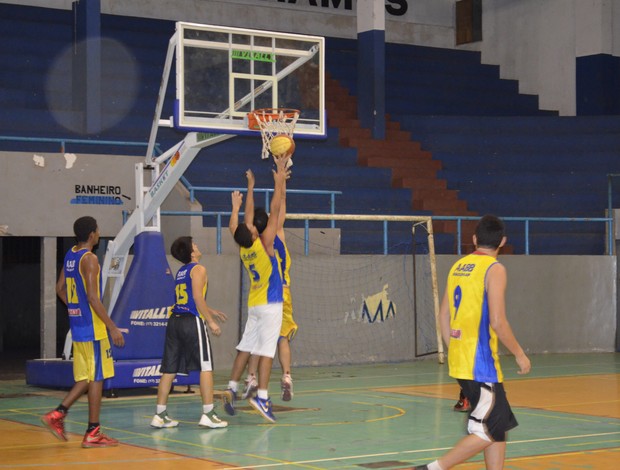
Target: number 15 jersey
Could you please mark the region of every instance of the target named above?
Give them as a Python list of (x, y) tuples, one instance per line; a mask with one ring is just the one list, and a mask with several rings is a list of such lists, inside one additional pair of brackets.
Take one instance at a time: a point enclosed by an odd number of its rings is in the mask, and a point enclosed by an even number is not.
[(504, 382), (498, 355), (498, 341), (496, 333), (492, 329), (490, 325), (488, 298), (485, 282), (489, 268), (498, 261), (494, 257), (475, 252), (461, 259), (452, 266), (448, 277), (447, 288), (450, 316), (450, 343), (448, 353), (449, 373), (453, 378), (487, 382), (497, 383)]

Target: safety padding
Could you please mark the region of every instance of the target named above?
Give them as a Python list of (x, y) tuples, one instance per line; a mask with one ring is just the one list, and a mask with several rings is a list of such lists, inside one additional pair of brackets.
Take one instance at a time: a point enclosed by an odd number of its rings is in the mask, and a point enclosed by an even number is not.
[(173, 275), (166, 258), (163, 235), (159, 232), (143, 232), (136, 236), (134, 243), (134, 257), (113, 310), (111, 317), (118, 327), (128, 329), (129, 333), (125, 335), (125, 346), (121, 348), (113, 347), (113, 356), (115, 360), (162, 359), (168, 313), (175, 301), (175, 283)]
[[(118, 361), (114, 362), (115, 376), (104, 381), (104, 390), (152, 387), (156, 387), (161, 376), (159, 359), (137, 360)], [(35, 359), (26, 362), (26, 381), (28, 385), (50, 388), (71, 388), (74, 384), (72, 360), (52, 359)], [(187, 376), (177, 375), (173, 385), (193, 385), (199, 383), (199, 371), (193, 371)]]

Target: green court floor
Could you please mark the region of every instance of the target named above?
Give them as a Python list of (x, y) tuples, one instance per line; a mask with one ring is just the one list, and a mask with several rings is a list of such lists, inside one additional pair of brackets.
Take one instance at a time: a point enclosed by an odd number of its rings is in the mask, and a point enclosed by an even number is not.
[[(102, 408), (102, 423), (107, 433), (128, 445), (122, 468), (155, 468), (152, 463), (132, 460), (132, 449), (145, 448), (157, 451), (152, 458), (160, 465), (167, 459), (172, 469), (180, 456), (201, 459), (205, 468), (271, 468), (292, 467), (316, 469), (405, 468), (428, 462), (440, 455), (464, 435), (466, 415), (452, 410), (458, 394), (457, 385), (447, 374), (447, 367), (429, 359), (412, 363), (298, 369), (294, 371), (294, 399), (286, 403), (279, 400), (279, 384), (273, 380), (271, 388), (277, 424), (268, 424), (244, 402), (238, 402), (238, 415), (226, 417), (218, 400), (215, 405), (220, 416), (230, 422), (227, 429), (211, 430), (197, 427), (201, 409), (197, 386), (194, 393), (181, 393), (184, 388), (176, 390), (170, 398), (168, 414), (182, 422), (178, 428), (159, 430), (148, 427), (155, 407), (155, 389), (120, 391), (119, 398), (105, 398)], [(507, 449), (507, 468), (610, 468), (606, 462), (620, 462), (620, 353), (577, 355), (537, 355), (532, 357), (533, 369), (529, 376), (517, 376), (513, 357), (502, 357), (506, 378), (506, 389), (520, 426), (510, 433)], [(0, 452), (6, 456), (0, 460), (0, 468), (41, 468), (55, 465), (53, 460), (38, 464), (37, 452), (76, 449), (87, 422), (87, 405), (85, 399), (75, 404), (68, 417), (67, 430), (72, 434), (69, 443), (57, 441), (40, 426), (39, 416), (56, 406), (63, 396), (63, 392), (29, 387), (19, 380), (0, 382)], [(14, 432), (36, 433), (38, 445), (23, 453), (10, 441)], [(215, 373), (216, 384), (223, 388), (227, 382), (227, 370)], [(80, 468), (82, 453), (94, 451), (78, 449), (76, 459), (66, 468)], [(475, 465), (466, 468), (484, 468), (481, 456), (472, 460)], [(101, 461), (106, 462), (106, 449), (96, 449)], [(118, 461), (117, 454), (108, 464)]]

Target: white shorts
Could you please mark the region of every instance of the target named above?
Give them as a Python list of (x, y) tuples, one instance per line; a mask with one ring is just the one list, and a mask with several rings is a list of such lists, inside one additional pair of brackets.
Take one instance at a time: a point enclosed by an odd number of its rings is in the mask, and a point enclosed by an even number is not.
[(276, 352), (278, 340), (282, 322), (283, 303), (276, 303), (258, 306), (250, 307), (248, 311), (248, 317), (242, 337), (236, 349), (240, 351), (249, 352), (253, 355), (263, 356), (273, 358)]

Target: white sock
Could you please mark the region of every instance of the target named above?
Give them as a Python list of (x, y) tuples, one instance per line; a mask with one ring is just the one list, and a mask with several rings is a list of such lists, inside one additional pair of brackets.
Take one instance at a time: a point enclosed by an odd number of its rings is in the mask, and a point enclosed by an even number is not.
[(212, 404), (203, 404), (203, 413), (206, 414), (210, 412), (214, 409), (214, 405)]
[(437, 460), (434, 461), (427, 465), (428, 466), (428, 470), (443, 470), (441, 466), (439, 464)]
[(167, 407), (166, 405), (161, 405), (157, 404), (156, 411), (157, 414), (160, 414), (166, 411)]
[(238, 387), (238, 382), (236, 381), (230, 380), (228, 384), (228, 388), (232, 390), (235, 393), (237, 393)]
[(263, 389), (258, 389), (257, 392), (258, 399), (259, 398), (266, 400), (269, 398), (268, 391), (269, 390)]

